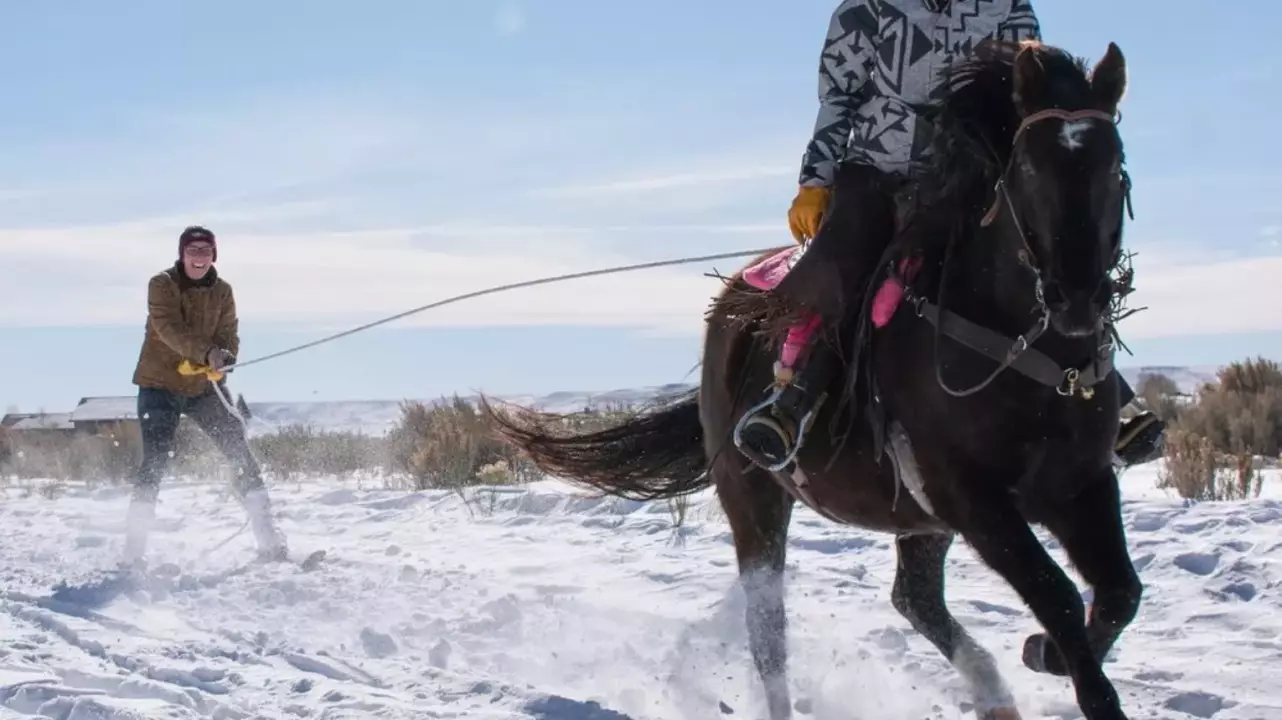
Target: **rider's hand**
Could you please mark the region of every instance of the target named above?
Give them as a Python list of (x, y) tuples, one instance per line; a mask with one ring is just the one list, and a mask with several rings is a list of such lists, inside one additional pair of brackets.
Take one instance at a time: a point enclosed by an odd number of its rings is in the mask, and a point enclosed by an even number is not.
[(210, 350), (208, 354), (207, 363), (210, 368), (216, 371), (220, 371), (226, 366), (235, 364), (235, 356), (230, 352), (222, 348), (215, 347)]
[(788, 214), (790, 230), (798, 243), (802, 243), (816, 235), (828, 206), (831, 194), (828, 188), (821, 186), (802, 186), (793, 202)]

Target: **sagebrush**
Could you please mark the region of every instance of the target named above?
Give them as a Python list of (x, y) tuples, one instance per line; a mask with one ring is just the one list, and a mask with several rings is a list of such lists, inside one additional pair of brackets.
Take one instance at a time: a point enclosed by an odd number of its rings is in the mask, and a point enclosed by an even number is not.
[(1182, 396), (1173, 382), (1161, 375), (1142, 382), (1138, 392), (1146, 404), (1167, 422), (1165, 462), (1158, 479), (1159, 487), (1173, 489), (1182, 497), (1191, 500), (1227, 500), (1257, 497), (1263, 488), (1258, 465), (1277, 459), (1282, 451), (1282, 370), (1276, 362), (1259, 357), (1231, 363), (1219, 371), (1216, 382), (1205, 384), (1190, 399)]
[(477, 407), (456, 395), (432, 405), (417, 401), (403, 402), (401, 421), (389, 436), (394, 468), (408, 476), (416, 489), (439, 488), (455, 488), (472, 485), (526, 483), (538, 477), (537, 469), (513, 446), (501, 440), (492, 432)]

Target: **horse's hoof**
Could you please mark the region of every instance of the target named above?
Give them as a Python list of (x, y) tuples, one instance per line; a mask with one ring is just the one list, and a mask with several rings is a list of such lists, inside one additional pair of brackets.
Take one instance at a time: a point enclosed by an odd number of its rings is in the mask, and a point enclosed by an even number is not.
[(1023, 720), (1015, 707), (1001, 707), (987, 710), (978, 715), (977, 720)]
[(1036, 672), (1060, 676), (1067, 676), (1068, 672), (1062, 657), (1058, 650), (1045, 634), (1035, 634), (1027, 637), (1022, 654), (1024, 663), (1027, 668)]

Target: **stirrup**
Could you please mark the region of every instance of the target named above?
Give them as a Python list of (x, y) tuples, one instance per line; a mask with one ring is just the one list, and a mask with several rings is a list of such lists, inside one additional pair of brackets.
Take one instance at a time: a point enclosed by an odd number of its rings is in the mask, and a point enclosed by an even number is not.
[(745, 455), (766, 470), (772, 472), (782, 471), (793, 463), (804, 443), (806, 433), (818, 408), (823, 403), (817, 403), (805, 413), (797, 425), (796, 435), (791, 449), (785, 458), (776, 463), (761, 463), (757, 461), (758, 454), (744, 446), (742, 432), (747, 425), (759, 412), (768, 408), (777, 401), (786, 388), (778, 385), (772, 385), (773, 390), (767, 397), (744, 413), (736, 425), (733, 435), (735, 446)]

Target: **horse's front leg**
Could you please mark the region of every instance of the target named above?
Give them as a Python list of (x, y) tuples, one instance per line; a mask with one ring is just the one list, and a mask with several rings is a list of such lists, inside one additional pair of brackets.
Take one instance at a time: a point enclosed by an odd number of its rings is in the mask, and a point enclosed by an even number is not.
[(1064, 657), (1066, 669), (1074, 684), (1078, 706), (1088, 720), (1126, 720), (1116, 690), (1104, 673), (1085, 630), (1085, 610), (1076, 585), (1049, 555), (1020, 513), (1011, 495), (993, 485), (991, 478), (955, 475), (946, 512), (947, 518), (985, 563), (1003, 577), (1022, 598)]
[[(1101, 662), (1124, 630), (1137, 614), (1144, 589), (1130, 558), (1120, 510), (1120, 495), (1116, 475), (1109, 467), (1070, 502), (1056, 504), (1046, 518), (1040, 518), (1051, 533), (1060, 541), (1070, 560), (1093, 590), (1094, 598), (1085, 628), (1095, 657)], [(1059, 675), (1069, 674), (1064, 659), (1044, 633), (1029, 636), (1024, 648), (1024, 664), (1032, 670)]]

